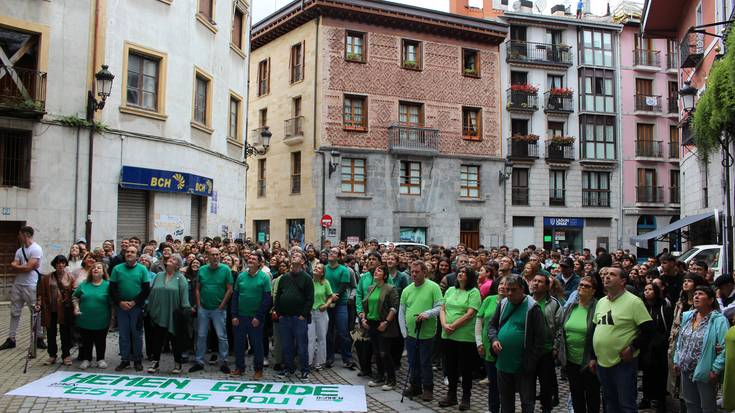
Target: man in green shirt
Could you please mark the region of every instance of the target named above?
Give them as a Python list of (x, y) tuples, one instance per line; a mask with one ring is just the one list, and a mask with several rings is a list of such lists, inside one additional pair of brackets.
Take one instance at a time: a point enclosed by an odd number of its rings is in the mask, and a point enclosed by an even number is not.
[(328, 264), (325, 268), (325, 277), (337, 299), (333, 306), (329, 308), (328, 313), (329, 321), (327, 335), (327, 344), (326, 348), (327, 360), (325, 366), (330, 367), (334, 362), (335, 349), (340, 348), (343, 362), (345, 367), (353, 370), (356, 366), (352, 359), (351, 347), (352, 343), (349, 333), (348, 304), (349, 289), (350, 283), (350, 273), (346, 266), (340, 264), (340, 252), (338, 248), (333, 248), (329, 250), (328, 259)]
[(143, 324), (142, 317), (142, 308), (150, 290), (150, 285), (148, 279), (148, 270), (138, 262), (137, 247), (130, 245), (125, 251), (125, 264), (115, 266), (109, 280), (110, 284), (109, 291), (113, 302), (117, 307), (117, 320), (119, 332), (119, 343), (121, 358), (121, 362), (114, 370), (122, 371), (130, 366), (132, 360), (136, 371), (142, 371), (142, 328)]
[(221, 252), (216, 248), (210, 248), (208, 252), (208, 264), (200, 267), (195, 293), (197, 304), (197, 334), (196, 361), (189, 370), (190, 374), (204, 369), (207, 338), (210, 320), (212, 321), (218, 340), (219, 360), (221, 364), (220, 369), (224, 374), (229, 374), (230, 370), (227, 364), (228, 350), (228, 341), (225, 327), (226, 317), (226, 307), (233, 290), (233, 276), (229, 267), (220, 263)]
[(421, 395), (422, 400), (428, 402), (433, 400), (432, 348), (437, 326), (437, 320), (442, 304), (442, 296), (440, 286), (432, 280), (426, 279), (427, 269), (425, 262), (417, 259), (410, 266), (411, 274), (414, 281), (404, 289), (400, 299), (399, 316), (398, 320), (402, 335), (405, 339), (405, 346), (408, 358), (410, 377), (410, 386), (403, 394), (410, 397)]
[(533, 293), (533, 298), (539, 305), (544, 318), (545, 332), (545, 338), (543, 352), (538, 361), (535, 375), (538, 380), (540, 389), (540, 400), (542, 407), (542, 413), (551, 412), (554, 400), (558, 400), (558, 385), (555, 368), (555, 361), (553, 343), (559, 328), (559, 320), (561, 317), (562, 307), (558, 300), (549, 294), (552, 278), (541, 274), (536, 274), (531, 282)]
[(254, 380), (260, 380), (263, 375), (264, 354), (263, 341), (263, 328), (265, 321), (265, 316), (271, 305), (271, 284), (270, 277), (261, 269), (263, 258), (259, 252), (252, 252), (247, 259), (248, 269), (239, 275), (235, 284), (231, 306), (232, 324), (235, 330), (234, 344), (236, 369), (230, 375), (238, 378), (245, 372), (245, 342), (249, 338), (254, 354)]

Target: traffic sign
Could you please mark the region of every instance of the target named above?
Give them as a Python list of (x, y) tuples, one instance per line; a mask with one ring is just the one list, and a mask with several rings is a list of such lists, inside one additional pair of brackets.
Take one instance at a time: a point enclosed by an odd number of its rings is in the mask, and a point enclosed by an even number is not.
[(331, 216), (327, 214), (326, 214), (322, 216), (321, 221), (321, 226), (324, 228), (330, 228), (333, 224), (333, 220)]

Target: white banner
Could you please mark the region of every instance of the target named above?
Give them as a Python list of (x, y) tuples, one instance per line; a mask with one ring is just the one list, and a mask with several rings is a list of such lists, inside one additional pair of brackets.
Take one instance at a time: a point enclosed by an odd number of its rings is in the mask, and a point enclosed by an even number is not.
[(226, 380), (192, 379), (181, 377), (142, 376), (72, 372), (56, 372), (7, 393), (6, 395), (96, 400), (200, 406), (205, 407), (225, 407), (249, 409), (287, 409), (333, 411), (350, 411), (367, 412), (367, 403), (363, 386), (343, 385), (327, 385), (303, 383), (279, 383)]

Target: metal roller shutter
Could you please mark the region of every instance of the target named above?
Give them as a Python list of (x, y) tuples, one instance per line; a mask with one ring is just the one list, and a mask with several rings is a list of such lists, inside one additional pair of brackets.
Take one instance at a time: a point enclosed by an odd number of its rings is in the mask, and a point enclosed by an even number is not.
[(148, 230), (148, 192), (139, 190), (132, 190), (119, 188), (118, 194), (117, 241), (134, 236), (138, 237), (145, 243), (148, 237), (147, 228)]
[(191, 200), (191, 214), (190, 233), (189, 235), (198, 240), (200, 239), (200, 222), (202, 203), (202, 197), (194, 195), (192, 195)]

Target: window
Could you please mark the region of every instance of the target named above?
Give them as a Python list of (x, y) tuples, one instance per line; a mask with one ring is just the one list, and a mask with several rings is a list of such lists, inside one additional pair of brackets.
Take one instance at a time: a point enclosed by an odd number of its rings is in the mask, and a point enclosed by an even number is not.
[(301, 191), (301, 152), (291, 152), (291, 194), (299, 194)]
[(208, 128), (211, 128), (211, 113), (212, 91), (211, 84), (212, 80), (210, 76), (197, 68), (195, 69), (194, 92), (193, 118), (192, 125), (199, 128), (204, 127), (208, 129), (205, 132), (212, 132)]
[(341, 163), (341, 191), (347, 193), (365, 193), (366, 187), (366, 176), (365, 172), (366, 160), (357, 158), (342, 158)]
[(461, 165), (460, 170), (460, 197), (467, 198), (480, 198), (480, 166), (472, 165)]
[(547, 125), (547, 135), (548, 137), (559, 136), (564, 136), (564, 122), (555, 122), (549, 121)]
[(512, 171), (511, 181), (512, 179), (512, 205), (525, 206), (529, 205), (528, 169), (522, 169), (514, 168)]
[(300, 117), (301, 115), (301, 107), (302, 99), (299, 95), (298, 97), (294, 97), (292, 100), (293, 114), (294, 117)]
[(548, 75), (547, 78), (547, 85), (548, 89), (556, 88), (560, 88), (564, 87), (564, 77), (561, 75)]
[(680, 203), (680, 170), (670, 170), (670, 203)]
[(616, 158), (615, 141), (614, 117), (606, 116), (596, 116), (584, 115), (580, 117), (580, 127), (582, 155), (582, 159), (612, 160)]
[(669, 125), (669, 159), (677, 159), (680, 157), (679, 146), (680, 148), (679, 132), (679, 128), (675, 125)]
[(608, 32), (590, 29), (586, 29), (579, 32), (579, 50), (580, 56), (579, 61), (584, 65), (588, 65), (614, 67), (613, 56), (612, 32)]
[(234, 9), (232, 26), (231, 41), (232, 46), (242, 51), (244, 43), (244, 27), (246, 26), (245, 21), (245, 14), (241, 8), (235, 5)]
[(651, 203), (662, 202), (660, 189), (657, 186), (657, 178), (656, 169), (638, 168), (638, 173), (637, 202)]
[(582, 207), (610, 207), (610, 188), (609, 184), (610, 180), (610, 172), (585, 172), (582, 173)]
[(467, 76), (480, 77), (480, 64), (479, 53), (477, 50), (467, 49), (462, 48), (463, 74)]
[(345, 39), (345, 59), (349, 61), (364, 62), (366, 61), (367, 46), (365, 33), (351, 31), (347, 31)]
[(205, 18), (211, 22), (213, 21), (214, 9), (214, 4), (215, 0), (199, 0), (198, 14)]
[(262, 128), (268, 126), (268, 113), (267, 108), (264, 108), (259, 110), (259, 118), (258, 116), (259, 127)]
[(125, 43), (123, 69), (125, 73), (122, 86), (125, 93), (125, 99), (120, 108), (121, 112), (141, 115), (165, 120), (165, 106), (166, 54), (129, 43)]
[(345, 129), (352, 130), (367, 131), (367, 101), (365, 96), (345, 95), (344, 100), (343, 122), (343, 126)]
[(266, 194), (266, 159), (258, 159), (258, 169), (257, 192), (257, 197), (264, 197)]
[(401, 161), (400, 164), (400, 194), (411, 195), (421, 195), (421, 183), (422, 179), (421, 172), (421, 162)]
[(463, 107), (462, 110), (463, 138), (473, 140), (481, 140), (482, 136), (481, 125), (481, 108), (473, 108)]
[(529, 123), (528, 119), (511, 119), (511, 136), (516, 135), (528, 135), (528, 123)]
[(545, 35), (545, 40), (547, 44), (556, 45), (560, 45), (562, 42), (562, 31), (560, 30), (548, 30), (547, 28)]
[(422, 67), (422, 59), (421, 42), (412, 40), (402, 39), (402, 66), (403, 68), (420, 70)]
[(581, 111), (594, 112), (614, 113), (616, 109), (614, 103), (614, 72), (606, 70), (586, 69), (580, 70), (580, 99), (581, 97), (580, 107)]
[(520, 85), (527, 84), (528, 82), (528, 73), (526, 72), (515, 71), (511, 71), (511, 75), (510, 79), (512, 85)]
[(565, 206), (565, 170), (549, 170), (549, 187), (550, 191), (549, 198), (549, 206)]
[(31, 156), (31, 151), (32, 137), (30, 131), (26, 131), (7, 129), (0, 129), (0, 186), (7, 187), (11, 187), (30, 188)]
[(399, 122), (404, 125), (411, 126), (419, 127), (423, 125), (423, 105), (419, 103), (405, 102), (399, 102)]
[(265, 95), (269, 93), (270, 79), (270, 58), (263, 60), (259, 62), (257, 76), (258, 74), (257, 96), (261, 96)]
[(304, 70), (304, 42), (291, 46), (290, 65), (290, 82), (293, 83), (303, 80)]
[(242, 131), (241, 112), (242, 98), (231, 92), (230, 94), (228, 124), (228, 139), (239, 142), (241, 142)]
[(654, 141), (654, 124), (644, 124), (638, 123), (636, 126), (637, 133), (636, 148), (636, 156), (653, 157), (661, 157), (660, 148), (657, 142)]

